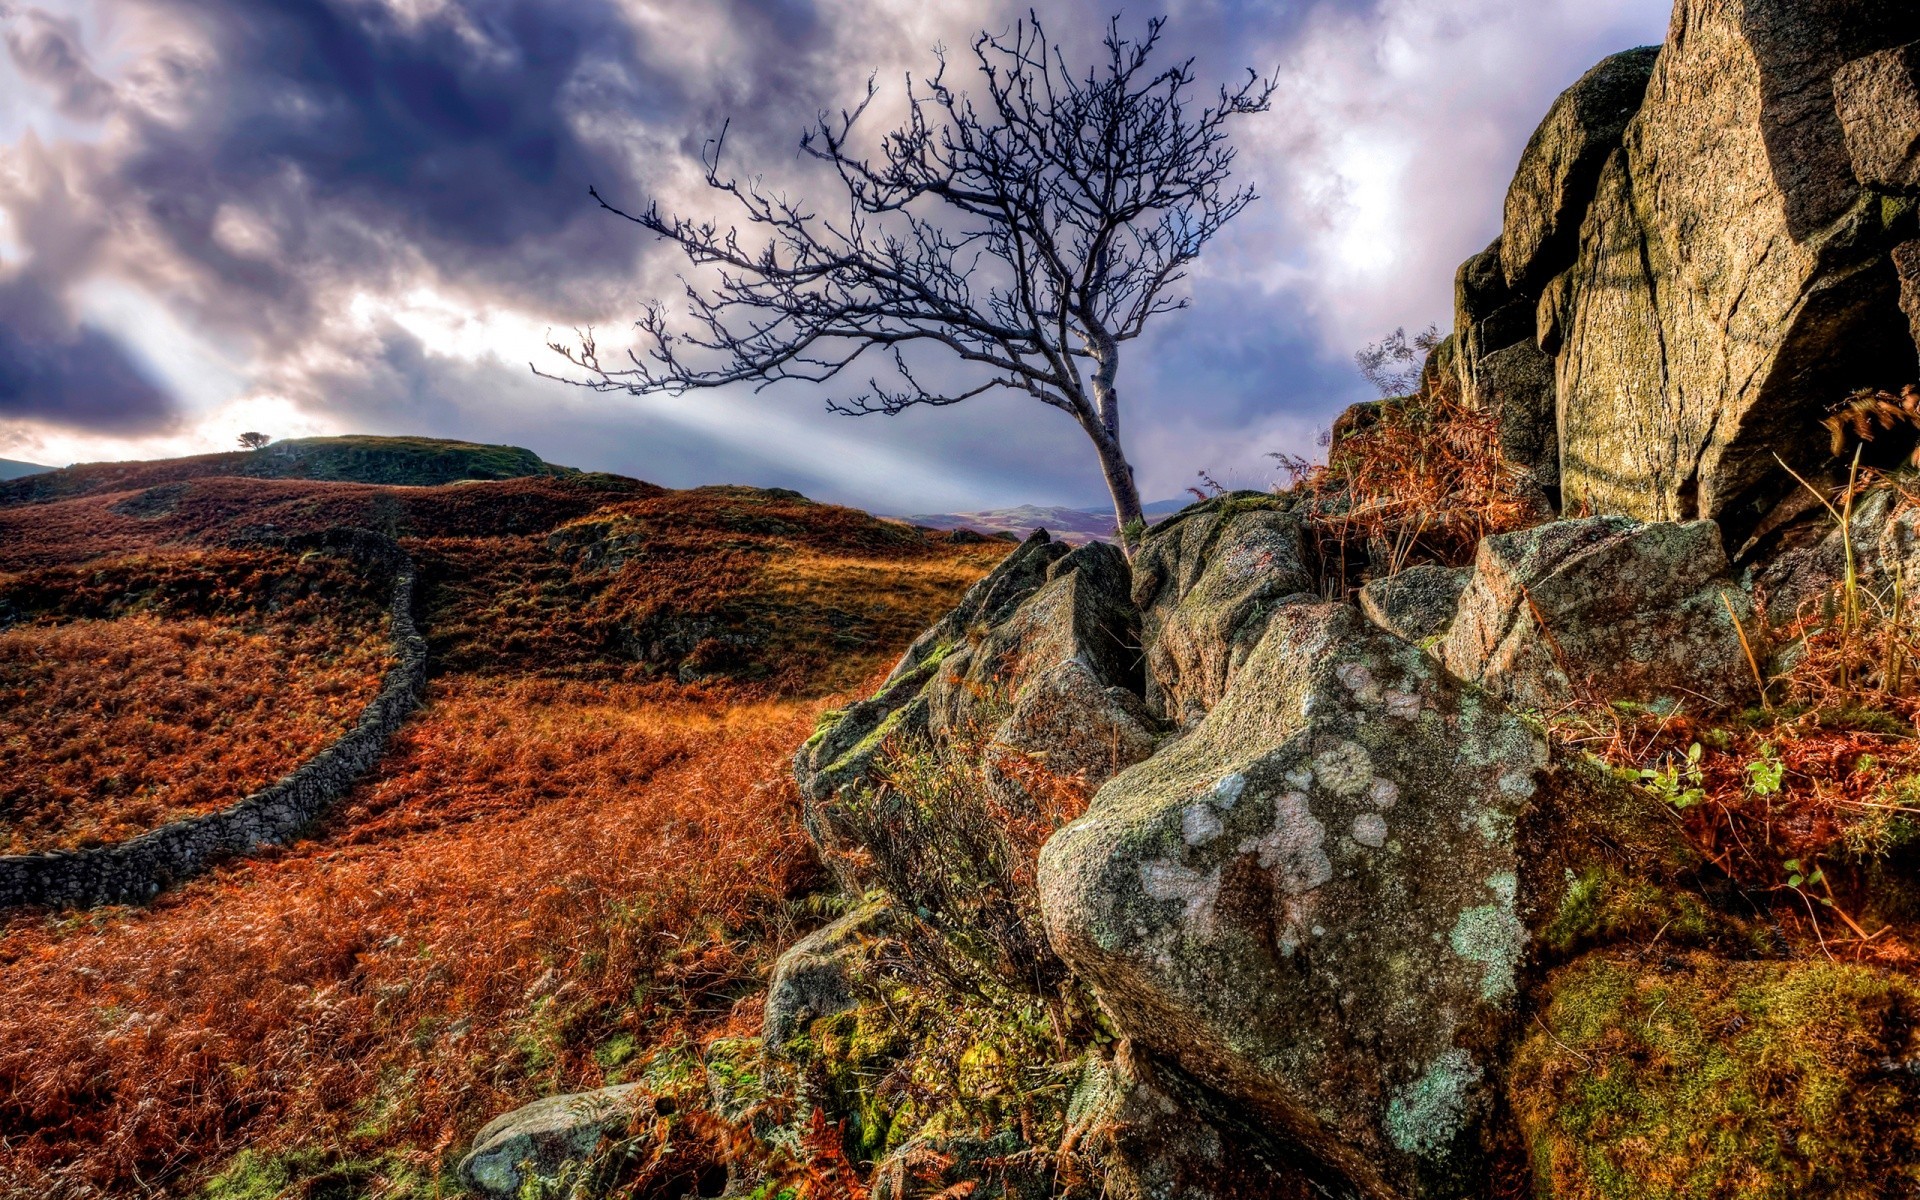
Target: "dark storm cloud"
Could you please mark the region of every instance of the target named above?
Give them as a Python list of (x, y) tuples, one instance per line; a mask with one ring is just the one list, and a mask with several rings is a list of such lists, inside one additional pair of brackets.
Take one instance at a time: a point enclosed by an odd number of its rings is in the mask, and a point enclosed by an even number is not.
[(177, 415), (173, 399), (140, 368), (120, 343), (99, 329), (83, 325), (72, 327), (49, 317), (61, 308), (57, 301), (27, 281), (0, 285), (0, 419), (46, 420), (102, 432), (133, 434), (157, 431), (169, 426)]
[[(880, 0), (38, 0), (60, 15), (0, 2), (0, 26), (18, 84), (0, 77), (0, 111), (24, 85), (60, 120), (0, 151), (33, 170), (0, 173), (0, 205), (11, 213), (15, 261), (0, 223), (0, 286), (37, 289), (36, 314), (83, 313), (90, 279), (122, 281), (234, 364), (255, 387), (346, 427), (508, 437), (565, 460), (684, 483), (735, 470), (751, 481), (813, 480), (814, 490), (882, 507), (917, 509), (1021, 499), (1093, 501), (1100, 487), (1072, 430), (1008, 401), (883, 422), (828, 418), (815, 391), (710, 397), (703, 409), (578, 394), (527, 376), (525, 347), (491, 347), (498, 359), (386, 320), (420, 291), (434, 305), (557, 328), (594, 323), (611, 349), (643, 300), (672, 295), (678, 262), (640, 231), (592, 207), (588, 184), (629, 206), (664, 194), (669, 207), (727, 218), (725, 206), (687, 182), (703, 143), (729, 119), (729, 165), (825, 202), (793, 144), (816, 111), (857, 101), (868, 70), (879, 70), (882, 125), (905, 68), (923, 77), (936, 41), (949, 46), (957, 77), (970, 75), (969, 36), (1026, 10), (1013, 0), (936, 4)], [(1195, 304), (1134, 348), (1123, 374), (1142, 482), (1155, 494), (1175, 493), (1199, 468), (1305, 448), (1342, 404), (1365, 394), (1347, 359), (1353, 343), (1443, 315), (1450, 265), (1486, 241), (1500, 180), (1546, 99), (1599, 53), (1631, 42), (1581, 12), (1651, 8), (1664, 0), (1543, 0), (1539, 15), (1518, 16), (1506, 0), (1169, 0), (1168, 57), (1196, 54), (1205, 81), (1282, 65), (1286, 104), (1245, 128), (1244, 172), (1267, 198), (1232, 229), (1193, 281)], [(1, 314), (14, 399), (0, 399), (0, 418), (97, 427), (123, 408), (130, 428), (166, 420), (167, 396), (108, 335), (139, 331)], [(1353, 249), (1388, 244), (1351, 219), (1352, 204), (1378, 209), (1406, 235), (1409, 285)], [(1080, 0), (1044, 6), (1049, 25), (1080, 58), (1115, 5)], [(1398, 157), (1416, 164), (1398, 177), (1349, 168)], [(115, 45), (111, 27), (140, 33)], [(1534, 45), (1557, 29), (1565, 44)]]

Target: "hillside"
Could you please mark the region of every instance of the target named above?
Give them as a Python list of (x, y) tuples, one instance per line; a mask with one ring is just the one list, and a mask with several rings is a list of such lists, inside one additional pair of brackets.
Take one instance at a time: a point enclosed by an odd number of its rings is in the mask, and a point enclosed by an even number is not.
[[(969, 512), (918, 514), (899, 518), (913, 525), (938, 530), (963, 529), (989, 536), (1001, 535), (1022, 539), (1043, 528), (1052, 536), (1074, 544), (1095, 540), (1111, 540), (1114, 536), (1114, 519), (1110, 506), (1079, 508), (1059, 506), (1021, 505), (1013, 507)], [(1189, 505), (1191, 500), (1167, 500), (1144, 505), (1143, 510), (1150, 525)]]
[(60, 469), (44, 469), (18, 476), (0, 475), (0, 506), (139, 489), (206, 478), (295, 479), (427, 487), (462, 481), (577, 475), (573, 469), (546, 464), (530, 451), (517, 447), (424, 438), (356, 436), (285, 439), (261, 450), (224, 452), (176, 459), (109, 463), (84, 463)]
[(51, 471), (55, 469), (37, 464), (15, 460), (0, 459), (0, 482)]
[[(673, 492), (637, 482), (569, 474), (424, 487), (200, 475), (0, 509), (0, 728), (0, 850), (16, 852), (114, 842), (260, 788), (349, 724), (381, 671), (383, 577), (313, 539), (344, 524), (382, 531), (417, 563), (430, 669), (424, 706), (401, 727), (383, 761), (302, 837), (161, 893), (151, 908), (10, 916), (0, 927), (0, 1196), (271, 1195), (297, 1183), (308, 1195), (434, 1194), (452, 1168), (452, 1147), (495, 1111), (550, 1090), (596, 1085), (737, 1023), (733, 1002), (749, 995), (819, 877), (784, 776), (787, 757), (837, 691), (863, 684), (1008, 549), (1003, 543), (957, 542), (782, 492), (730, 487)], [(150, 463), (145, 481), (205, 465)]]

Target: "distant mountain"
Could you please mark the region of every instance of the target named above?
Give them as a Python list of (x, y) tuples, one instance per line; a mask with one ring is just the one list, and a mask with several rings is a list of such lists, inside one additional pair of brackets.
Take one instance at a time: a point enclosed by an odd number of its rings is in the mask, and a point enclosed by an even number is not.
[(127, 491), (210, 477), (290, 479), (411, 486), (432, 486), (465, 481), (578, 475), (573, 468), (547, 464), (531, 451), (519, 447), (417, 437), (354, 436), (286, 439), (256, 451), (236, 451), (162, 460), (80, 464), (57, 470), (34, 468), (0, 484), (0, 504), (42, 502), (105, 492)]
[[(1114, 538), (1116, 531), (1111, 507), (1098, 506), (1083, 508), (1056, 506), (1021, 505), (1016, 507), (969, 512), (911, 515), (900, 518), (914, 525), (943, 530), (966, 529), (987, 535), (1008, 534), (1023, 538), (1038, 528), (1044, 528), (1055, 538), (1076, 544)], [(1186, 507), (1190, 500), (1164, 500), (1142, 506), (1151, 525)]]
[(0, 458), (0, 481), (10, 480), (50, 472), (57, 468), (26, 462)]

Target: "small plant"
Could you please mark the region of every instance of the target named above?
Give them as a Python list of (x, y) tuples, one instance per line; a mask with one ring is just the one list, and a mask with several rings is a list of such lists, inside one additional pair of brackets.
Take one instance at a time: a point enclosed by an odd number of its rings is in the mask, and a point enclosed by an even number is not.
[(1771, 796), (1779, 794), (1782, 788), (1785, 766), (1771, 743), (1762, 743), (1759, 758), (1746, 765), (1749, 792), (1757, 796)]
[(1701, 765), (1703, 749), (1699, 742), (1694, 742), (1687, 752), (1683, 763), (1670, 764), (1664, 767), (1642, 769), (1639, 774), (1643, 786), (1657, 798), (1677, 809), (1687, 809), (1702, 803), (1705, 798), (1704, 784), (1705, 780)]
[[(1826, 874), (1815, 861), (1804, 862), (1797, 857), (1784, 861), (1783, 866), (1787, 873), (1786, 887), (1804, 893), (1803, 888), (1826, 884)], [(1823, 906), (1832, 907), (1831, 897), (1813, 897)]]

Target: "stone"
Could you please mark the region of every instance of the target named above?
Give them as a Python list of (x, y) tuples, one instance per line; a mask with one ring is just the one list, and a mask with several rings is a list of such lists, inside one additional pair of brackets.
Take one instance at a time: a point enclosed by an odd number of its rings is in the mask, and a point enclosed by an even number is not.
[(1916, 346), (1920, 346), (1920, 241), (1909, 241), (1895, 248), (1892, 255), (1900, 290), (1900, 306), (1908, 320), (1912, 336)]
[(1548, 757), (1542, 736), (1491, 698), (1448, 677), (1426, 653), (1368, 624), (1349, 605), (1297, 603), (1279, 607), (1209, 713), (1185, 735), (1106, 783), (1086, 813), (1045, 843), (1038, 868), (1042, 911), (1053, 946), (1096, 993), (1122, 1034), (1225, 1096), (1370, 1195), (1465, 1195), (1483, 1182), (1479, 1132), (1491, 1107), (1499, 1044), (1512, 1023), (1528, 939), (1515, 826), (1529, 808)]
[(1172, 526), (1154, 530), (1135, 554), (1133, 599), (1140, 612), (1146, 655), (1146, 700), (1155, 715), (1184, 726), (1199, 720), (1224, 692), (1234, 669), (1258, 640), (1265, 623), (1279, 607), (1311, 592), (1300, 521), (1267, 496), (1228, 497)]
[(1548, 281), (1572, 265), (1578, 250), (1578, 230), (1597, 187), (1601, 170), (1641, 105), (1661, 47), (1647, 46), (1617, 54), (1602, 61), (1558, 97), (1528, 142), (1506, 197), (1499, 257), (1505, 281), (1516, 293), (1538, 296)]
[(1909, 44), (1859, 58), (1839, 68), (1833, 79), (1835, 101), (1856, 179), (1867, 186), (1893, 192), (1920, 193), (1920, 43)]
[[(1882, 486), (1868, 489), (1854, 501), (1849, 516), (1850, 541), (1857, 584), (1880, 604), (1889, 604), (1896, 581), (1907, 596), (1920, 586), (1920, 509), (1905, 501), (1897, 488)], [(1765, 599), (1768, 624), (1783, 627), (1800, 617), (1819, 617), (1835, 599), (1845, 577), (1849, 537), (1844, 539), (1837, 522), (1817, 505), (1814, 514), (1824, 532), (1810, 545), (1791, 547), (1773, 556), (1758, 570), (1755, 588)]]
[(1582, 693), (1639, 701), (1700, 701), (1719, 706), (1746, 701), (1755, 691), (1753, 673), (1727, 605), (1743, 624), (1751, 618), (1751, 598), (1732, 576), (1717, 525), (1707, 521), (1649, 524), (1618, 516), (1556, 522), (1483, 540), (1455, 618), (1436, 653), (1450, 672), (1518, 704), (1549, 710)]
[(1444, 634), (1454, 618), (1461, 595), (1472, 575), (1471, 569), (1426, 564), (1408, 568), (1388, 577), (1370, 582), (1361, 589), (1358, 598), (1361, 609), (1369, 619), (1386, 631), (1417, 645), (1423, 645)]
[(1049, 567), (1072, 552), (1068, 546), (1054, 542), (1044, 530), (1038, 530), (966, 592), (957, 606), (915, 640), (874, 696), (830, 714), (795, 755), (794, 772), (803, 800), (808, 801), (807, 827), (817, 837), (824, 835), (815, 808), (843, 788), (869, 777), (889, 741), (911, 741), (929, 733), (933, 710), (924, 692), (948, 657), (965, 648), (968, 630), (1002, 622), (1047, 582)]
[(483, 1128), (458, 1168), (459, 1177), (472, 1189), (490, 1200), (516, 1200), (530, 1187), (536, 1191), (559, 1180), (580, 1184), (603, 1140), (621, 1134), (637, 1121), (651, 1117), (653, 1099), (638, 1084), (628, 1084), (582, 1093), (548, 1097), (494, 1119)]
[(1475, 378), (1475, 406), (1496, 415), (1498, 442), (1503, 459), (1524, 474), (1526, 483), (1550, 495), (1558, 491), (1559, 465), (1554, 364), (1529, 335), (1481, 359)]
[(1139, 686), (1138, 621), (1129, 599), (1131, 580), (1125, 556), (1111, 545), (1094, 541), (1051, 562), (1045, 582), (1013, 608), (970, 627), (964, 644), (943, 658), (927, 686), (932, 734), (943, 744), (982, 743), (1009, 714), (1031, 682), (1062, 663), (1077, 662), (1099, 687)]
[(1557, 368), (1562, 490), (1568, 504), (1650, 520), (1718, 519), (1736, 544), (1792, 484), (1773, 456), (1804, 468), (1828, 453), (1819, 423), (1826, 406), (1859, 386), (1880, 386), (1912, 375), (1915, 350), (1899, 308), (1883, 205), (1856, 181), (1833, 98), (1832, 75), (1849, 60), (1920, 38), (1920, 8), (1903, 0), (1681, 0), (1639, 112), (1606, 165), (1580, 233), (1580, 254)]
[(1090, 1053), (1067, 1110), (1068, 1144), (1098, 1155), (1105, 1170), (1105, 1194), (1115, 1200), (1322, 1200), (1360, 1197), (1350, 1184), (1302, 1159), (1297, 1149), (1274, 1144), (1259, 1127), (1240, 1121), (1178, 1071), (1152, 1059), (1127, 1040), (1121, 1040), (1110, 1059)]
[(789, 1042), (815, 1020), (853, 1010), (860, 1001), (854, 986), (855, 971), (871, 942), (890, 935), (895, 920), (891, 909), (883, 903), (871, 901), (796, 942), (779, 956), (774, 969), (763, 1016), (762, 1039), (766, 1055), (778, 1059)]
[(1068, 658), (1033, 676), (1016, 696), (1011, 712), (990, 738), (981, 759), (983, 778), (1003, 810), (1029, 819), (1041, 817), (1076, 793), (1090, 793), (1119, 771), (1150, 756), (1156, 745), (1153, 722), (1140, 696), (1127, 688), (1103, 684), (1097, 674), (1078, 658)]

